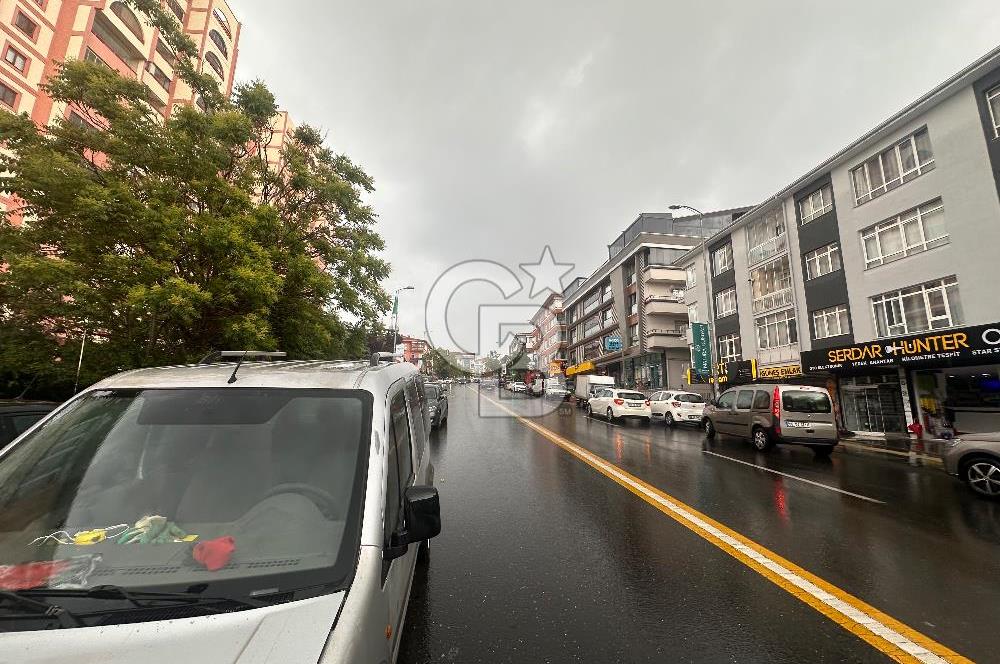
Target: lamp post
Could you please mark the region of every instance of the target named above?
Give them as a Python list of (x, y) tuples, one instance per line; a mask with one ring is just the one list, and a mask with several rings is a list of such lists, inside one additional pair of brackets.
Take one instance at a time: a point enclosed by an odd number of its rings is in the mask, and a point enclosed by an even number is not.
[(414, 286), (406, 286), (398, 288), (394, 291), (393, 304), (393, 331), (394, 335), (393, 338), (392, 353), (395, 354), (398, 334), (398, 304), (399, 292), (410, 290), (414, 290)]
[[(668, 210), (677, 210), (686, 209), (691, 211), (698, 215), (700, 224), (700, 235), (702, 238), (701, 247), (703, 255), (705, 280), (705, 311), (710, 313), (711, 307), (711, 294), (710, 281), (711, 277), (707, 246), (707, 238), (705, 232), (705, 214), (696, 208), (686, 205), (680, 204), (668, 205)], [(710, 336), (714, 340), (714, 332), (712, 324), (712, 317), (710, 314), (707, 319), (711, 332)], [(713, 385), (710, 389), (715, 394), (715, 388)], [(689, 321), (689, 328), (691, 323), (697, 321)]]

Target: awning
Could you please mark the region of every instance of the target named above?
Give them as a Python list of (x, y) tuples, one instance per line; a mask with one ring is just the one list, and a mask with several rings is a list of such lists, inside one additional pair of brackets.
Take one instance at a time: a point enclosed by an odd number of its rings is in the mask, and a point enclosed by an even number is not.
[(586, 361), (579, 364), (568, 367), (565, 372), (567, 376), (570, 376), (595, 370), (595, 364), (591, 361)]

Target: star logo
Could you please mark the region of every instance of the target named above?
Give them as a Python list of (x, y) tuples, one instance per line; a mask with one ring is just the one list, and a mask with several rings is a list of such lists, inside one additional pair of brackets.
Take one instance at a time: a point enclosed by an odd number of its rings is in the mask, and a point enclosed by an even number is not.
[(562, 292), (562, 278), (570, 273), (576, 265), (568, 263), (564, 264), (555, 262), (550, 246), (546, 246), (543, 250), (538, 263), (531, 263), (519, 264), (520, 268), (533, 277), (529, 297), (533, 297), (547, 290), (556, 293)]

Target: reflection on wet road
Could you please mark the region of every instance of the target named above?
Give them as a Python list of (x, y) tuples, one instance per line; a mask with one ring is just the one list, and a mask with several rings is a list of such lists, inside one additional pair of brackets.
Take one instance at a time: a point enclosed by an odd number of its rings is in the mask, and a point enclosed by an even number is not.
[[(454, 387), (448, 427), (433, 436), (432, 449), (442, 502), (444, 531), (434, 542), (430, 567), (416, 578), (400, 658), (401, 662), (648, 661), (736, 662), (891, 661), (885, 654), (708, 541), (540, 433), (477, 397), (475, 386)], [(708, 444), (696, 429), (627, 423), (618, 427), (571, 410), (569, 416), (552, 413), (534, 420), (554, 437), (573, 442), (598, 463), (611, 464), (666, 494), (943, 645), (975, 660), (992, 661), (1000, 647), (990, 607), (1000, 606), (1000, 577), (996, 553), (1000, 538), (999, 505), (978, 500), (936, 468), (919, 468), (869, 455), (838, 453), (828, 460), (816, 459), (807, 449), (783, 448), (761, 455), (742, 442), (723, 437)], [(513, 399), (505, 392), (501, 403), (523, 414), (542, 407), (542, 400)]]

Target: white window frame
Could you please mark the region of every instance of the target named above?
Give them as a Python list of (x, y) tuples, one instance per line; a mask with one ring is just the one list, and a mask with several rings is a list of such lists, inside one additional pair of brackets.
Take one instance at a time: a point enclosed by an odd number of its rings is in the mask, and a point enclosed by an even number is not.
[(718, 276), (734, 268), (732, 245), (731, 243), (727, 243), (712, 252), (712, 264), (713, 276)]
[(842, 269), (842, 260), (839, 246), (839, 242), (834, 242), (809, 252), (804, 255), (805, 271), (805, 279), (810, 280), (838, 271)]
[[(872, 313), (874, 320), (876, 338), (883, 338), (910, 334), (933, 330), (939, 330), (957, 326), (963, 323), (961, 311), (953, 311), (953, 305), (961, 306), (958, 288), (958, 282), (956, 276), (951, 276), (881, 294), (871, 298)], [(904, 298), (919, 297), (922, 301), (925, 318), (923, 325), (909, 323), (906, 318), (906, 309)], [(932, 316), (932, 303), (930, 299), (934, 296), (940, 297), (944, 308), (944, 315)], [(884, 321), (884, 328), (880, 323), (880, 312)], [(949, 298), (949, 293), (954, 295), (954, 304)]]
[(628, 330), (629, 336), (629, 346), (637, 346), (639, 343), (638, 322), (629, 326)]
[[(942, 235), (928, 239), (925, 224), (925, 217), (933, 213), (944, 215), (942, 199), (937, 199), (911, 209), (861, 231), (861, 242), (867, 270), (949, 243), (950, 237), (946, 230)], [(899, 243), (902, 249), (887, 255), (883, 253), (881, 238), (886, 231), (898, 233)], [(920, 241), (908, 246), (904, 226), (916, 220)], [(874, 239), (877, 255), (873, 257), (869, 253), (869, 239)]]
[(697, 303), (692, 303), (687, 306), (687, 311), (688, 319), (689, 323), (698, 322), (702, 322), (698, 320), (698, 307)]
[[(785, 224), (783, 205), (778, 205), (760, 218), (752, 222), (746, 227), (748, 264), (752, 267), (784, 252), (787, 248), (787, 230)], [(755, 244), (751, 244), (756, 238), (765, 235), (765, 239), (759, 241)]]
[(832, 186), (828, 184), (821, 187), (799, 201), (799, 209), (802, 226), (834, 209)]
[(736, 290), (735, 286), (718, 292), (715, 296), (716, 314), (716, 319), (720, 319), (737, 313)]
[[(753, 311), (756, 314), (792, 304), (792, 282), (791, 267), (787, 257), (782, 257), (754, 268), (750, 273), (750, 277), (753, 300)], [(772, 289), (764, 292), (764, 288), (767, 281), (771, 282)], [(783, 274), (777, 269), (780, 265), (784, 267)], [(764, 279), (765, 275), (769, 275), (770, 279)]]
[(812, 312), (813, 328), (813, 338), (818, 340), (850, 333), (850, 323), (847, 305), (836, 305), (836, 306), (818, 310)]
[(739, 334), (730, 334), (718, 338), (718, 346), (719, 362), (721, 363), (738, 361), (742, 359), (741, 346), (741, 340)]
[(986, 102), (989, 110), (994, 132), (994, 138), (1000, 138), (1000, 119), (994, 111), (992, 102), (996, 98), (1000, 98), (1000, 84), (986, 92)]
[[(930, 157), (927, 161), (921, 162), (916, 140), (917, 135), (927, 134), (927, 139), (929, 144), (929, 132), (925, 126), (907, 136), (890, 147), (865, 159), (862, 163), (850, 170), (850, 177), (855, 198), (855, 205), (858, 206), (881, 196), (903, 184), (928, 171), (933, 170), (935, 163), (932, 145)], [(900, 148), (905, 145), (912, 151), (915, 167), (909, 170), (904, 169)], [(869, 163), (877, 158), (881, 184), (873, 187)], [(886, 182), (885, 159), (892, 159), (896, 168), (897, 176)], [(858, 191), (858, 173), (863, 173), (866, 191)]]
[[(777, 312), (758, 317), (754, 320), (757, 339), (758, 349), (765, 350), (790, 346), (798, 343), (797, 324), (793, 308)], [(779, 330), (781, 326), (785, 326), (785, 333), (788, 343), (780, 343), (780, 338)], [(772, 344), (770, 333), (773, 328), (776, 343)], [(762, 329), (768, 333), (765, 337), (760, 336)]]
[(695, 264), (691, 264), (685, 267), (686, 280), (685, 283), (685, 288), (689, 289), (695, 287), (697, 284), (697, 272)]

